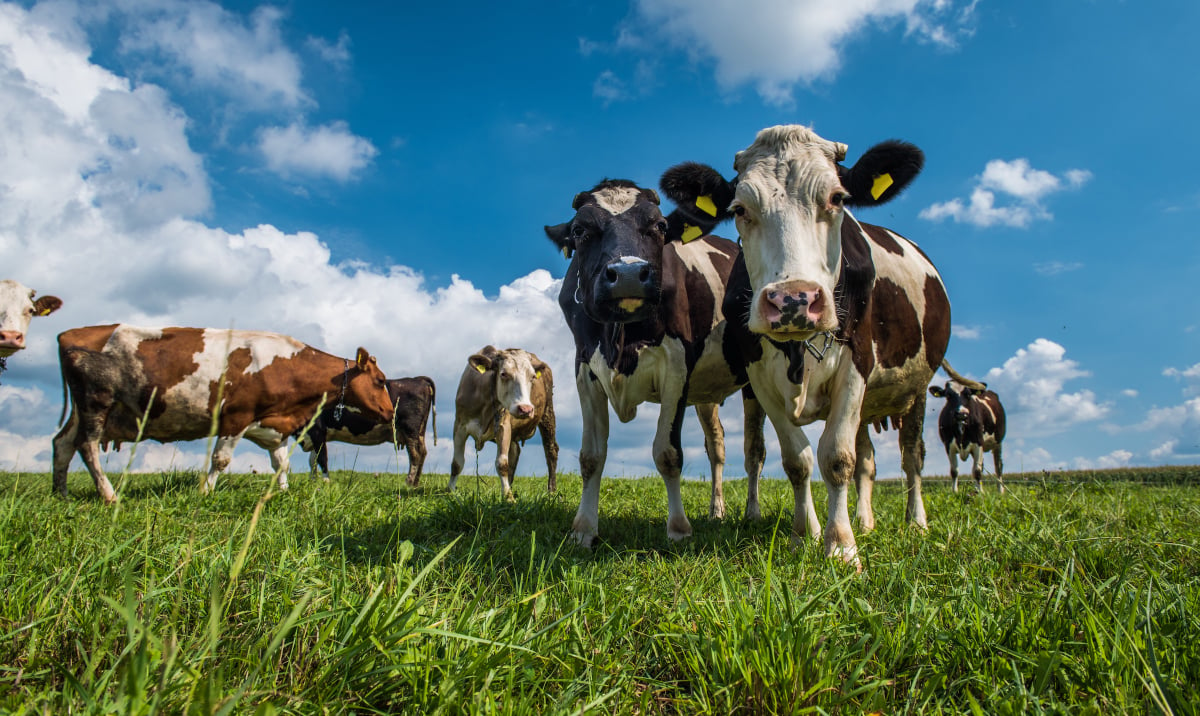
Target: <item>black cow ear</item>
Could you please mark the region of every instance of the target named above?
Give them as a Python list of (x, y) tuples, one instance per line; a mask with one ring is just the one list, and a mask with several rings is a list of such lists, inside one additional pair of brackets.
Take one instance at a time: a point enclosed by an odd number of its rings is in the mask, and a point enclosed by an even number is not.
[(711, 232), (717, 225), (733, 217), (728, 208), (734, 197), (734, 183), (728, 181), (716, 170), (710, 166), (693, 162), (686, 162), (670, 168), (660, 177), (660, 187), (665, 195), (678, 206), (668, 217), (670, 238), (678, 238), (685, 242)]
[(590, 203), (595, 203), (595, 198), (590, 191), (585, 191), (577, 194), (574, 198), (572, 204), (572, 209), (578, 211), (583, 205)]
[(569, 232), (571, 221), (553, 226), (544, 226), (544, 230), (547, 236), (559, 249), (565, 258), (571, 259), (576, 248), (575, 242), (570, 236)]
[(662, 205), (658, 194), (653, 188), (641, 188), (640, 195), (645, 199), (657, 205)]
[(940, 398), (944, 397), (945, 393), (942, 387), (930, 385), (929, 387), (929, 391), (932, 396), (936, 398)]
[(851, 195), (846, 204), (853, 207), (863, 207), (879, 205), (888, 202), (900, 194), (923, 169), (924, 153), (913, 144), (899, 140), (888, 140), (872, 147), (860, 157), (854, 166), (848, 169), (838, 164), (839, 177), (843, 186)]

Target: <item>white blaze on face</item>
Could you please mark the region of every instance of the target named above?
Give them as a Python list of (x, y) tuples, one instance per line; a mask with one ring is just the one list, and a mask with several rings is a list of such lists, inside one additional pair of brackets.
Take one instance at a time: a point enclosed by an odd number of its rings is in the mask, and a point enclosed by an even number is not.
[(34, 313), (34, 305), (32, 299), (33, 291), (17, 282), (3, 279), (0, 283), (0, 357), (6, 357), (25, 347), (25, 336)]
[(841, 260), (840, 234), (844, 208), (830, 200), (842, 192), (835, 163), (844, 156), (845, 146), (822, 139), (806, 127), (791, 125), (763, 129), (749, 148), (737, 154), (734, 166), (738, 176), (733, 208), (754, 295), (749, 320), (751, 330), (783, 339), (801, 338), (837, 327), (833, 296)]
[(591, 193), (596, 200), (597, 205), (615, 215), (623, 213), (635, 205), (641, 193), (638, 189), (629, 187), (608, 187)]
[(534, 411), (532, 400), (532, 384), (536, 376), (536, 372), (529, 354), (522, 350), (509, 350), (498, 354), (493, 367), (497, 372), (497, 401), (501, 407), (515, 417), (529, 417)]

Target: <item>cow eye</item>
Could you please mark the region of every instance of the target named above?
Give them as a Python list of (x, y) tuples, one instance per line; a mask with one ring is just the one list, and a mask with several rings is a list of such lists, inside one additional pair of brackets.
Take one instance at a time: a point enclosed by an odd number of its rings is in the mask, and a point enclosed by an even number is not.
[(587, 230), (582, 226), (577, 224), (572, 226), (571, 230), (571, 234), (573, 238), (580, 239), (584, 238), (587, 234)]
[(655, 228), (660, 232), (665, 234), (668, 229), (668, 225), (665, 220), (661, 220), (655, 224)]
[(733, 207), (733, 212), (737, 218), (745, 218), (746, 212), (745, 207), (740, 204)]
[(841, 189), (837, 189), (831, 193), (829, 201), (831, 207), (840, 208), (844, 206), (845, 201), (849, 199), (849, 194)]

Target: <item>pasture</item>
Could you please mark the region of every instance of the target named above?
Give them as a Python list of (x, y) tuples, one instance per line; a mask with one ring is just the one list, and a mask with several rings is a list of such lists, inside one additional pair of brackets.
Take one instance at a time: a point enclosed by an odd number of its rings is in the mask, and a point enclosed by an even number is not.
[[(928, 533), (904, 526), (903, 482), (880, 481), (876, 490), (877, 530), (859, 537), (864, 574), (824, 559), (817, 544), (788, 549), (793, 496), (785, 480), (764, 481), (762, 523), (707, 520), (708, 483), (685, 481), (683, 494), (696, 536), (678, 545), (665, 540), (665, 492), (660, 478), (604, 480), (599, 544), (589, 553), (564, 542), (581, 492), (578, 475), (560, 475), (558, 495), (547, 496), (543, 479), (517, 478), (515, 503), (501, 501), (497, 479), (462, 476), (456, 495), (446, 494), (447, 475), (425, 475), (420, 488), (404, 488), (402, 476), (336, 472), (328, 486), (294, 473), (288, 493), (271, 493), (267, 475), (226, 475), (208, 498), (197, 495), (198, 473), (119, 475), (120, 503), (105, 508), (85, 472), (70, 473), (68, 502), (50, 496), (50, 474), (0, 474), (0, 710), (21, 713), (564, 713), (665, 714), (794, 713), (1197, 713), (1200, 702), (1200, 467), (1010, 476), (1010, 494), (950, 492), (947, 483), (927, 478)], [(730, 515), (741, 515), (746, 481), (725, 483)], [(825, 489), (813, 488), (824, 521)]]

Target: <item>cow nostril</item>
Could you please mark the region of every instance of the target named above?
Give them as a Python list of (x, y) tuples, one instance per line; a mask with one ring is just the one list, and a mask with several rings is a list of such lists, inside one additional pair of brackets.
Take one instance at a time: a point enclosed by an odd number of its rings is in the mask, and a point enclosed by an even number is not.
[(604, 274), (604, 279), (610, 283), (614, 283), (617, 281), (618, 277), (617, 271), (611, 267), (606, 267)]
[(647, 266), (642, 268), (641, 272), (639, 274), (639, 280), (644, 283), (648, 282), (650, 277), (650, 268), (651, 267)]

